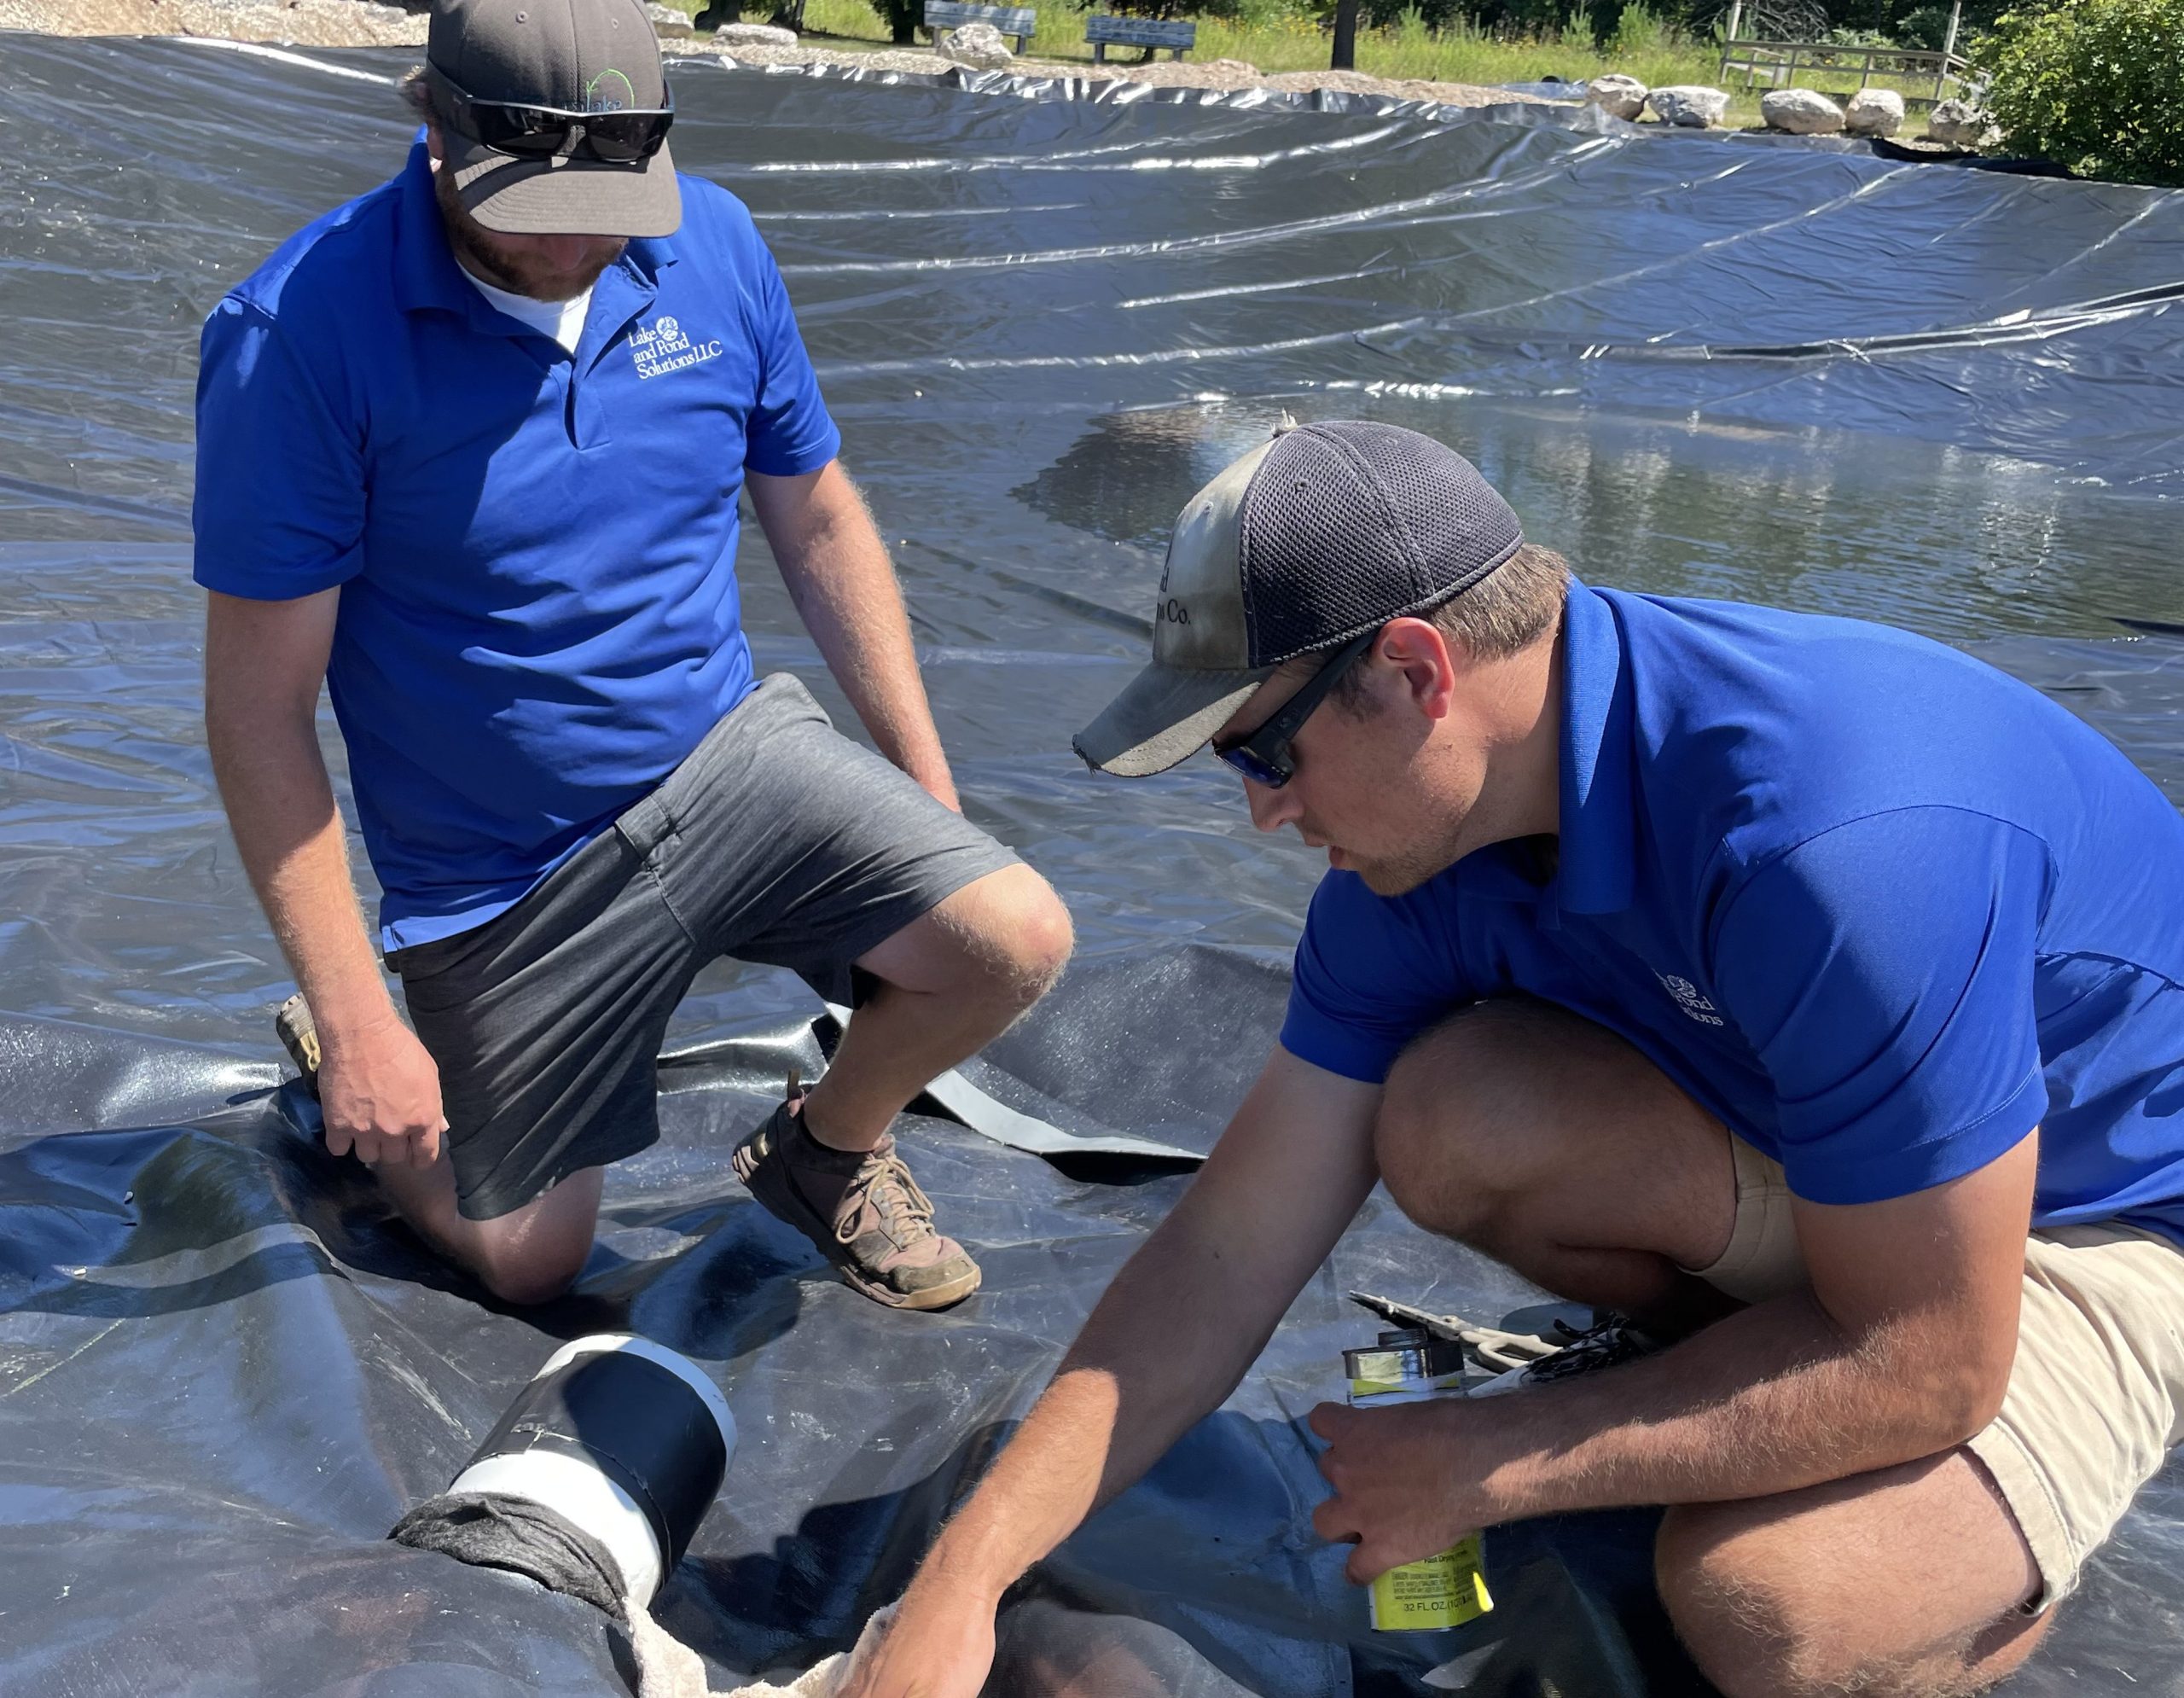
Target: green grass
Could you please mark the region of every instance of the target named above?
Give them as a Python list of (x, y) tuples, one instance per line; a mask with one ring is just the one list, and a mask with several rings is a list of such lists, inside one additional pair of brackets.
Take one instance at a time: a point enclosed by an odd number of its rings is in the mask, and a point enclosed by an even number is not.
[[(1360, 31), (1357, 44), (1357, 70), (1380, 78), (1494, 84), (1559, 76), (1570, 80), (1619, 68), (1651, 84), (1712, 80), (1717, 60), (1711, 49), (1669, 44), (1618, 56), (1606, 55), (1591, 47), (1552, 40), (1498, 40), (1474, 32), (1429, 32), (1414, 20), (1385, 31)], [(1268, 73), (1327, 68), (1329, 38), (1311, 19), (1269, 9), (1256, 18), (1199, 19), (1192, 59), (1237, 58)], [(805, 32), (850, 49), (888, 45), (886, 26), (865, 0), (806, 0)], [(1090, 62), (1091, 50), (1084, 40), (1084, 16), (1104, 7), (1036, 0), (1038, 24), (1030, 57)], [(1127, 63), (1138, 57), (1135, 49), (1114, 49), (1110, 62)]]
[[(1414, 12), (1392, 28), (1359, 32), (1356, 69), (1382, 79), (1496, 84), (1557, 77), (1571, 82), (1612, 72), (1628, 73), (1651, 86), (1717, 84), (1719, 58), (1713, 44), (1682, 38), (1636, 8), (1627, 8), (1617, 38), (1603, 51), (1588, 31), (1504, 40), (1469, 27), (1430, 32)], [(1245, 61), (1268, 73), (1327, 68), (1330, 39), (1314, 20), (1284, 7), (1280, 0), (1243, 0), (1243, 15), (1235, 19), (1200, 18), (1193, 61), (1228, 58)], [(866, 0), (806, 0), (804, 30), (814, 44), (851, 51), (890, 46), (886, 25)], [(1085, 15), (1103, 5), (1035, 0), (1038, 20), (1029, 57), (1089, 63), (1092, 51), (1083, 39)], [(1728, 124), (1749, 126), (1759, 123), (1759, 90), (1735, 90)], [(1821, 86), (1839, 79), (1843, 89), (1824, 88), (1840, 100), (1855, 87), (1855, 75), (1803, 74), (1804, 86)], [(1876, 77), (1873, 84), (1914, 96), (1930, 92), (1931, 84)], [(1136, 49), (1114, 49), (1108, 62), (1127, 64), (1138, 58)], [(746, 16), (762, 18), (761, 5), (753, 3)], [(677, 0), (694, 9), (701, 0)]]

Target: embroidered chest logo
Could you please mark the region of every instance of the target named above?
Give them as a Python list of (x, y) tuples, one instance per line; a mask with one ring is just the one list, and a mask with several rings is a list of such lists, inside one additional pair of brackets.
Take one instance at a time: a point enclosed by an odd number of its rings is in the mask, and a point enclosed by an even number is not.
[(661, 315), (648, 324), (641, 322), (630, 332), (630, 347), (638, 377), (649, 379), (706, 362), (721, 355), (723, 343), (717, 339), (694, 342), (673, 316)]
[(1712, 1003), (1692, 981), (1676, 975), (1657, 973), (1655, 975), (1684, 1015), (1697, 1022), (1721, 1027), (1725, 1022)]

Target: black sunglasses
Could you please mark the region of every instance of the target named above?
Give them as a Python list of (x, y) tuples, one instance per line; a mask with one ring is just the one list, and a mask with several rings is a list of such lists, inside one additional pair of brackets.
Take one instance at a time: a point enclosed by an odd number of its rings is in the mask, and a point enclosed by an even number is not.
[(439, 72), (427, 67), (427, 79), (444, 101), (448, 120), (461, 134), (495, 151), (521, 159), (570, 157), (630, 165), (653, 157), (664, 143), (675, 114), (671, 90), (662, 82), (665, 106), (654, 109), (580, 112), (531, 104), (479, 99), (471, 96)]
[(1282, 788), (1294, 775), (1295, 761), (1290, 745), (1308, 718), (1339, 682), (1371, 648), (1380, 632), (1377, 628), (1357, 636), (1336, 650), (1315, 675), (1262, 725), (1247, 736), (1228, 744), (1214, 743), (1213, 751), (1218, 758), (1252, 781), (1269, 788)]

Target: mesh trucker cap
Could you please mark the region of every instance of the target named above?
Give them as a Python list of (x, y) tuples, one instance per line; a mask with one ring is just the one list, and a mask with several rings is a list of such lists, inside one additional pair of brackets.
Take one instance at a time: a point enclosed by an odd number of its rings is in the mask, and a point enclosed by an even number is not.
[(1154, 618), (1153, 660), (1073, 742), (1091, 767), (1130, 777), (1164, 771), (1197, 751), (1281, 662), (1338, 644), (1396, 618), (1427, 610), (1476, 584), (1508, 560), (1524, 542), (1517, 515), (1466, 459), (1431, 438), (1397, 427), (1353, 421), (1286, 427), (1223, 470), (1183, 508), (1172, 535)]
[[(658, 110), (669, 104), (656, 35), (638, 0), (433, 0), (427, 40), (427, 65), (475, 101), (544, 107), (572, 113)], [(679, 192), (671, 153), (665, 144), (648, 160), (627, 164), (576, 157), (514, 159), (458, 132), (443, 125), (456, 187), (466, 208), (486, 229), (506, 234), (659, 237), (672, 234), (682, 222)]]

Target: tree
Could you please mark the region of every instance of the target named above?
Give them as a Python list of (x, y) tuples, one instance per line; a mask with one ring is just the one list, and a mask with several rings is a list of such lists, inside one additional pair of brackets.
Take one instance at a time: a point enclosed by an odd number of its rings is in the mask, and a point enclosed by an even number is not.
[(1335, 0), (1331, 68), (1336, 70), (1355, 70), (1355, 49), (1360, 0)]
[(2184, 187), (2184, 0), (2066, 0), (2057, 10), (2007, 14), (1979, 50), (1980, 61), (1993, 78), (1985, 104), (2013, 152), (2051, 159), (2080, 175)]

